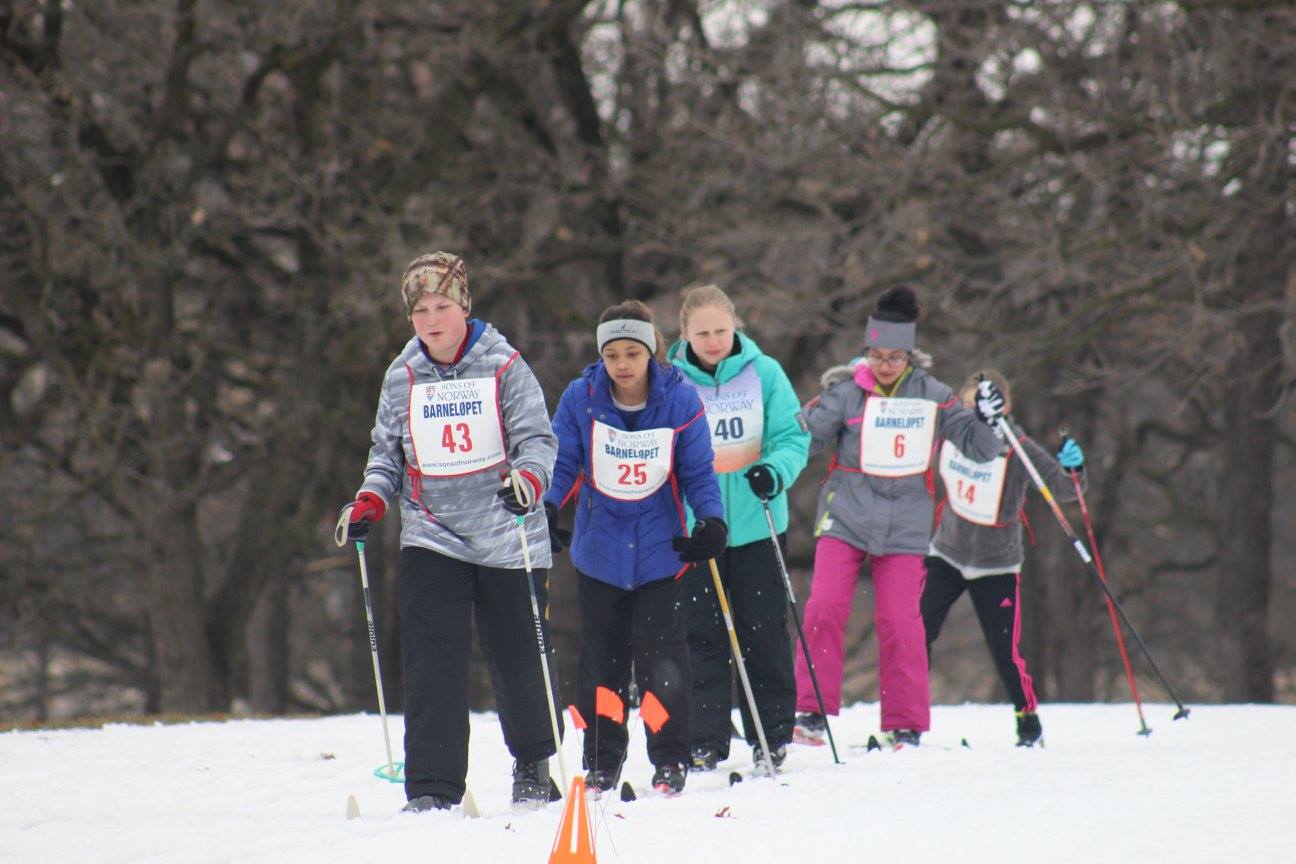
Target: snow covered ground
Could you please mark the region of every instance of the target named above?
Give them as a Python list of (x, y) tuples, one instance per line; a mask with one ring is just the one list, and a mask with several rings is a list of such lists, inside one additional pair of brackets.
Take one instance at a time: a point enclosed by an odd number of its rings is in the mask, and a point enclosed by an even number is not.
[[(1184, 721), (1172, 722), (1169, 706), (1145, 706), (1152, 737), (1136, 736), (1137, 718), (1132, 705), (1044, 705), (1046, 749), (1015, 749), (1011, 709), (1000, 705), (937, 706), (923, 747), (866, 753), (862, 746), (878, 725), (876, 704), (850, 707), (833, 726), (845, 765), (834, 766), (828, 748), (794, 747), (778, 783), (756, 778), (728, 787), (728, 771), (750, 767), (750, 753), (739, 741), (720, 772), (690, 776), (685, 794), (672, 800), (648, 795), (629, 805), (614, 799), (594, 805), (599, 861), (662, 864), (741, 862), (940, 862), (1275, 862), (1296, 860), (1296, 706), (1200, 706)], [(469, 783), (484, 817), (465, 820), (456, 812), (395, 816), (404, 801), (403, 788), (373, 778), (371, 770), (385, 760), (377, 716), (0, 733), (0, 861), (7, 862), (475, 862), (546, 863), (563, 804), (520, 815), (510, 811), (510, 764), (494, 714), (474, 715)], [(636, 717), (626, 776), (643, 795), (651, 775)], [(569, 737), (565, 750), (569, 771), (580, 768), (576, 738)], [(356, 794), (361, 819), (345, 819), (346, 797)], [(403, 722), (390, 719), (394, 746), (399, 747)]]

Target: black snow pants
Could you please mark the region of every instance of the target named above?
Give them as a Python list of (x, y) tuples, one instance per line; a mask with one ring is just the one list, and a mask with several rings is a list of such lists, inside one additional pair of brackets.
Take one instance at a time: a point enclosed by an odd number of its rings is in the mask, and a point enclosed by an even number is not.
[(582, 629), (578, 683), (578, 709), (587, 724), (584, 740), (584, 761), (587, 769), (617, 770), (623, 762), (628, 744), (627, 726), (596, 715), (596, 687), (607, 687), (627, 704), (632, 662), (640, 698), (652, 691), (670, 716), (656, 734), (647, 729), (647, 753), (653, 765), (689, 763), (689, 704), (691, 684), (687, 645), (677, 607), (680, 581), (670, 577), (628, 591), (582, 574), (578, 578), (578, 594)]
[[(405, 784), (407, 799), (435, 793), (459, 802), (465, 790), (468, 760), (470, 623), (475, 620), (479, 643), (488, 668), (506, 745), (515, 759), (530, 763), (553, 755), (555, 751), (525, 570), (492, 568), (459, 560), (423, 548), (407, 547), (402, 549), (395, 593), (400, 617), (405, 681)], [(543, 622), (547, 604), (546, 569), (531, 572)], [(555, 706), (563, 704), (554, 693)]]
[[(791, 642), (787, 630), (787, 595), (771, 540), (763, 540), (729, 548), (716, 561), (731, 609), (736, 634), (765, 734), (772, 749), (792, 741), (796, 694)], [(702, 562), (686, 571), (681, 599), (693, 676), (692, 746), (716, 748), (721, 759), (729, 757), (730, 720), (736, 674), (730, 643), (708, 563)], [(740, 682), (737, 693), (745, 738), (751, 746), (759, 741)], [(779, 535), (780, 546), (786, 551), (786, 534)]]

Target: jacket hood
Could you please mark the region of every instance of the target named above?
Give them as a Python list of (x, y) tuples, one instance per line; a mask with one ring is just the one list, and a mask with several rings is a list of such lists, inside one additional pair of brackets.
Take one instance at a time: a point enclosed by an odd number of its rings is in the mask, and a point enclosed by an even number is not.
[[(844, 364), (830, 367), (820, 375), (820, 384), (822, 389), (827, 389), (833, 385), (856, 376), (858, 367), (864, 364), (863, 357), (856, 357)], [(931, 355), (924, 351), (916, 349), (912, 353), (912, 364), (915, 368), (925, 370), (930, 369), (933, 363), (933, 359)]]
[[(650, 359), (648, 370), (649, 380), (648, 404), (663, 397), (668, 389), (684, 380), (682, 373), (672, 365), (665, 365)], [(581, 376), (592, 388), (595, 401), (606, 401), (611, 404), (611, 393), (612, 381), (601, 359), (590, 364), (582, 371)]]
[(752, 338), (738, 331), (734, 336), (738, 346), (738, 351), (721, 360), (714, 373), (705, 371), (691, 360), (688, 349), (689, 343), (682, 339), (673, 344), (667, 352), (668, 360), (675, 366), (681, 369), (689, 379), (701, 384), (724, 383), (738, 375), (747, 364), (764, 355), (761, 349)]
[[(450, 373), (480, 359), (507, 342), (503, 335), (491, 324), (483, 322), (478, 319), (469, 319), (468, 324), (471, 331), (476, 333), (475, 338), (470, 335), (471, 344), (461, 359), (449, 368)], [(405, 345), (400, 356), (400, 360), (421, 371), (431, 371), (435, 365), (421, 348), (419, 337), (415, 335)]]

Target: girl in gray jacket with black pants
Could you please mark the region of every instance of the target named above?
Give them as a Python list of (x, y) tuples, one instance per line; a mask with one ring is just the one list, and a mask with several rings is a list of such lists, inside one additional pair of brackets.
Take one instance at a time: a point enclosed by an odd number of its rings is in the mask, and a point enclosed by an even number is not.
[(405, 783), (409, 812), (451, 808), (465, 793), (469, 733), (468, 676), (470, 621), (475, 623), (492, 682), (506, 744), (514, 758), (514, 804), (542, 804), (550, 795), (548, 759), (555, 751), (516, 518), (521, 515), (533, 569), (531, 577), (543, 623), (547, 601), (546, 579), (551, 557), (546, 518), (540, 504), (551, 480), (557, 447), (540, 385), (522, 357), (492, 325), (468, 317), (471, 306), (466, 267), (460, 257), (441, 251), (416, 258), (405, 270), (400, 288), (415, 335), (389, 366), (383, 381), (364, 480), (349, 513), (349, 538), (361, 538), (396, 500), (401, 511), (401, 553), (396, 587), (405, 675)]
[[(929, 650), (939, 635), (951, 607), (965, 591), (969, 592), (998, 674), (1016, 713), (1018, 746), (1033, 746), (1043, 736), (1033, 684), (1020, 650), (1021, 621), (1020, 576), (1023, 560), (1022, 528), (1024, 499), (1032, 478), (1006, 441), (998, 457), (986, 462), (975, 462), (946, 446), (941, 452), (939, 466), (946, 493), (937, 512), (938, 527), (926, 562), (927, 578), (920, 605)], [(1074, 439), (1066, 438), (1056, 458), (1014, 425), (1014, 431), (1056, 500), (1066, 502), (1077, 500), (1075, 485), (1067, 475), (1069, 470), (1083, 471), (1083, 454)], [(971, 408), (980, 380), (992, 380), (1005, 398), (1005, 414), (1011, 411), (1010, 385), (999, 373), (988, 369), (970, 376), (959, 391), (964, 404)]]

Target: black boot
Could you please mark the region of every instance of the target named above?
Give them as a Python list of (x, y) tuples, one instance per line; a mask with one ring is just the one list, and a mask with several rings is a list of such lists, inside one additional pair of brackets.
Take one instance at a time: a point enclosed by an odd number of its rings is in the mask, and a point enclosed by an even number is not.
[(687, 770), (686, 765), (673, 763), (664, 763), (658, 766), (651, 781), (653, 788), (666, 795), (671, 796), (681, 793), (684, 787)]
[(793, 736), (793, 740), (797, 743), (818, 746), (824, 744), (827, 726), (824, 716), (816, 713), (807, 712), (796, 715)]
[(688, 770), (696, 772), (702, 772), (714, 770), (717, 766), (720, 758), (717, 748), (705, 744), (693, 746), (691, 753), (691, 764)]
[(614, 790), (617, 786), (620, 775), (620, 766), (616, 768), (596, 768), (588, 772), (585, 782), (585, 787), (600, 795)]
[(1035, 712), (1022, 711), (1016, 713), (1017, 747), (1032, 747), (1038, 744), (1043, 747), (1042, 736), (1042, 726), (1038, 716)]
[(513, 771), (512, 800), (515, 805), (531, 808), (542, 807), (552, 799), (548, 758), (533, 762), (523, 762), (515, 759)]
[[(765, 761), (764, 754), (759, 744), (754, 744), (752, 750), (754, 769), (753, 774), (764, 775), (769, 771)], [(787, 756), (787, 749), (786, 745), (781, 744), (771, 747), (771, 760), (776, 770), (782, 766)]]
[(917, 731), (908, 729), (898, 729), (887, 733), (887, 736), (894, 749), (899, 749), (904, 746), (919, 746), (921, 733)]
[(436, 794), (430, 794), (410, 799), (400, 812), (405, 813), (421, 813), (438, 810), (450, 810), (453, 806), (451, 799), (445, 796)]

